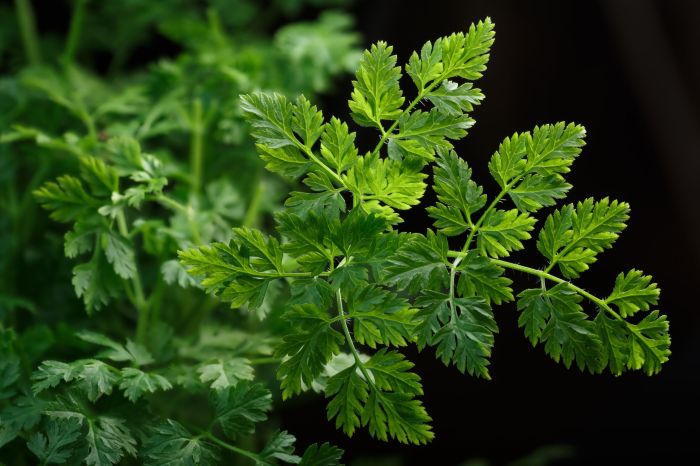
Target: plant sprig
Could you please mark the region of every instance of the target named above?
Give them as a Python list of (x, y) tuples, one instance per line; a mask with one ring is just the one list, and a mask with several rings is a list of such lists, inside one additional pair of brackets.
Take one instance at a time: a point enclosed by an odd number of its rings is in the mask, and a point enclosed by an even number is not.
[[(619, 275), (609, 298), (599, 298), (570, 282), (590, 267), (604, 249), (610, 248), (624, 228), (630, 207), (623, 202), (590, 199), (563, 207), (548, 215), (536, 245), (548, 261), (543, 271), (504, 259), (524, 247), (536, 225), (535, 212), (556, 205), (572, 186), (564, 179), (584, 144), (585, 129), (580, 125), (556, 123), (506, 138), (492, 157), (488, 169), (502, 190), (492, 200), (472, 178), (470, 166), (454, 152), (451, 141), (463, 138), (474, 122), (469, 114), (484, 96), (473, 84), (485, 70), (494, 36), (493, 23), (487, 18), (467, 30), (425, 44), (419, 53), (413, 53), (404, 69), (416, 86), (416, 96), (408, 105), (399, 83), (402, 73), (390, 46), (380, 41), (365, 52), (358, 68), (349, 105), (351, 118), (359, 125), (377, 129), (381, 137), (376, 147), (362, 156), (354, 144), (355, 134), (336, 116), (328, 120), (302, 96), (293, 102), (276, 93), (242, 95), (242, 104), (253, 127), (259, 153), (270, 171), (301, 180), (308, 190), (291, 194), (284, 210), (276, 216), (280, 239), (262, 236), (252, 245), (249, 231), (237, 231), (232, 242), (183, 251), (179, 258), (209, 291), (236, 306), (260, 304), (271, 280), (288, 281), (292, 296), (285, 318), (296, 325), (276, 351), (282, 359), (278, 372), (285, 398), (320, 385), (329, 399), (328, 416), (350, 436), (362, 425), (377, 439), (420, 444), (434, 437), (428, 413), (417, 397), (424, 392), (412, 364), (396, 349), (413, 342), (421, 349), (431, 345), (440, 360), (474, 376), (490, 378), (488, 367), (497, 327), (492, 306), (516, 300), (506, 269), (538, 277), (541, 286), (518, 293), (519, 324), (533, 345), (541, 343), (552, 359), (596, 373), (608, 369), (616, 376), (629, 369), (657, 373), (668, 358), (670, 341), (666, 317), (651, 309), (657, 304), (659, 291), (650, 278), (635, 270)], [(436, 226), (424, 235), (396, 231), (403, 212), (418, 204), (426, 189), (424, 167), (434, 163), (433, 187), (439, 202), (427, 209)], [(447, 236), (464, 236), (463, 248), (449, 250)], [(593, 304), (594, 320), (583, 309), (583, 300)], [(431, 109), (415, 109), (418, 102), (428, 100)], [(503, 210), (501, 201), (509, 198), (515, 207)], [(640, 311), (646, 314), (640, 321), (629, 320)], [(378, 350), (367, 355), (361, 345)]]

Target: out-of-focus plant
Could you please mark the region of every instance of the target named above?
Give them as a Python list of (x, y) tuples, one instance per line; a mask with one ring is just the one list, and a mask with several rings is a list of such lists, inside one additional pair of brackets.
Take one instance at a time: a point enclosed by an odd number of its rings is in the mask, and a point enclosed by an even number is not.
[[(118, 2), (75, 1), (66, 39), (36, 30), (31, 2), (16, 0), (15, 9), (1, 7), (0, 64), (6, 73), (0, 80), (0, 402), (0, 451), (7, 464), (119, 464), (228, 464), (235, 455), (261, 463), (337, 464), (341, 451), (327, 444), (310, 446), (303, 454), (294, 455), (294, 437), (267, 420), (273, 394), (265, 387), (276, 341), (287, 325), (278, 318), (285, 289), (274, 289), (253, 317), (220, 309), (217, 300), (204, 294), (176, 259), (176, 251), (214, 241), (229, 241), (232, 227), (266, 227), (291, 184), (265, 173), (250, 141), (237, 95), (258, 90), (273, 90), (290, 95), (328, 91), (335, 75), (354, 68), (359, 58), (351, 17), (339, 12), (323, 12), (316, 21), (280, 25), (307, 3), (320, 8), (338, 1), (276, 2), (263, 16), (257, 2), (211, 2), (203, 12), (198, 1), (151, 2), (146, 0)], [(158, 36), (175, 52), (147, 63), (134, 62), (133, 54)], [(51, 222), (38, 209), (39, 205), (50, 210)], [(107, 66), (99, 65), (102, 56), (109, 57)]]

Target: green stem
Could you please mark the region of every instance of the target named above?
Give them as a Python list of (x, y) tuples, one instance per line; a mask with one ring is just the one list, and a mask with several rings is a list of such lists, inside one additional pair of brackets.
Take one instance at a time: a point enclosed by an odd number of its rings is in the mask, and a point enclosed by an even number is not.
[[(138, 312), (138, 319), (136, 336), (139, 342), (144, 342), (147, 334), (150, 316), (150, 307), (144, 293), (139, 273), (138, 266), (135, 267), (134, 275), (131, 279), (131, 284), (133, 288), (133, 294), (130, 299)], [(119, 232), (124, 238), (128, 238), (129, 233), (124, 213), (122, 209), (116, 216)]]
[(204, 431), (200, 434), (205, 438), (210, 440), (216, 444), (228, 450), (236, 453), (251, 459), (258, 463), (260, 459), (258, 455), (254, 453), (249, 451), (229, 444), (219, 439), (210, 432)]
[(242, 224), (243, 227), (252, 227), (258, 219), (262, 199), (263, 189), (262, 178), (259, 176), (254, 182), (253, 192), (245, 215)]
[(165, 195), (161, 194), (153, 198), (152, 199), (165, 207), (169, 208), (175, 211), (179, 211), (189, 216), (190, 214), (190, 209), (183, 204)]
[(79, 43), (84, 21), (87, 0), (76, 0), (75, 5), (73, 10), (64, 52), (62, 58), (63, 64), (69, 64), (74, 62)]
[(480, 228), (487, 217), (490, 213), (496, 206), (501, 199), (506, 195), (512, 186), (512, 183), (508, 183), (492, 201), (476, 222), (473, 225), (462, 249), (462, 252), (466, 252), (471, 244), (472, 241), (479, 228)]
[(411, 103), (403, 110), (401, 114), (390, 126), (386, 131), (383, 128), (380, 123), (380, 129), (382, 136), (372, 152), (372, 154), (378, 153), (382, 146), (391, 135), (398, 125), (401, 117), (409, 112), (430, 92), (445, 79), (442, 75), (433, 81), (430, 85), (422, 89)]
[(275, 357), (267, 357), (263, 358), (254, 358), (249, 360), (249, 363), (252, 365), (276, 364), (281, 362), (282, 360), (281, 358)]
[(18, 22), (23, 43), (27, 60), (32, 65), (39, 65), (41, 62), (41, 52), (36, 27), (34, 12), (30, 0), (15, 0)]
[(203, 176), (203, 163), (204, 155), (203, 146), (204, 132), (203, 109), (201, 99), (194, 99), (190, 125), (191, 134), (190, 147), (190, 168), (192, 172), (191, 194), (195, 196), (199, 194), (202, 186)]
[[(566, 280), (551, 274), (545, 271), (502, 260), (498, 259), (489, 259), (494, 264), (506, 268), (522, 272), (539, 277), (541, 279), (545, 279), (556, 283), (563, 284), (568, 288), (594, 303), (604, 310), (617, 320), (623, 321), (625, 320), (603, 300), (595, 296), (583, 289)], [(457, 257), (465, 255), (464, 253), (451, 251), (447, 255)]]
[(457, 319), (456, 308), (454, 303), (455, 293), (455, 286), (457, 267), (462, 260), (464, 256), (457, 256), (453, 262), (450, 268), (449, 298), (450, 313), (451, 317), (451, 322), (455, 322)]
[(360, 369), (365, 379), (372, 388), (376, 390), (373, 380), (370, 375), (360, 357), (359, 353), (356, 348), (348, 327), (346, 316), (344, 312), (341, 292), (339, 288), (336, 293), (336, 297), (338, 310), (338, 316), (347, 344), (350, 349), (356, 364)]

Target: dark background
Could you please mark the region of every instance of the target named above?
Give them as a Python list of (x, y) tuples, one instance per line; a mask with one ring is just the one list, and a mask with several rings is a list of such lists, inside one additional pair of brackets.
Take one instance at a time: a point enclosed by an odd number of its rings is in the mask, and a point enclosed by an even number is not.
[[(456, 151), (472, 165), (475, 177), (493, 195), (497, 191), (485, 164), (504, 136), (530, 129), (535, 125), (563, 120), (581, 123), (588, 129), (587, 144), (568, 178), (573, 185), (568, 201), (607, 196), (630, 202), (632, 209), (630, 224), (613, 249), (604, 253), (581, 279), (583, 286), (596, 294), (607, 295), (618, 272), (635, 267), (653, 275), (663, 289), (659, 309), (670, 317), (673, 355), (659, 376), (651, 377), (632, 372), (619, 377), (583, 374), (553, 362), (540, 347), (533, 349), (517, 327), (517, 312), (513, 303), (495, 309), (499, 327), (491, 367), (492, 381), (480, 381), (438, 363), (429, 348), (419, 355), (410, 354), (425, 382), (425, 404), (434, 421), (436, 438), (429, 446), (411, 447), (376, 442), (362, 430), (350, 441), (326, 423), (323, 404), (316, 400), (285, 411), (285, 427), (309, 442), (324, 436), (345, 448), (348, 460), (374, 455), (397, 456), (412, 465), (453, 464), (479, 457), (500, 465), (523, 456), (542, 445), (565, 444), (576, 448), (576, 464), (694, 464), (697, 459), (700, 331), (696, 295), (700, 282), (700, 216), (697, 209), (700, 198), (700, 124), (700, 2), (691, 0), (503, 1), (432, 1), (428, 2), (364, 1), (355, 8), (358, 24), (367, 45), (379, 39), (394, 44), (401, 63), (426, 41), (467, 28), (470, 23), (490, 15), (496, 25), (496, 40), (485, 77), (478, 84), (487, 97), (472, 115), (478, 122)], [(410, 212), (403, 228), (422, 232), (430, 223), (421, 206)], [(345, 113), (348, 85), (325, 105), (327, 112)], [(545, 264), (530, 241), (527, 252), (513, 256), (535, 268)], [(516, 290), (532, 285), (530, 276), (515, 276)]]
[[(484, 458), (495, 464), (504, 464), (546, 445), (571, 445), (578, 459), (561, 464), (684, 464), (695, 464), (698, 433), (700, 313), (695, 302), (700, 283), (700, 179), (700, 121), (700, 0), (495, 1), (436, 0), (421, 2), (364, 0), (352, 8), (366, 45), (381, 39), (393, 44), (401, 64), (426, 41), (464, 29), (488, 15), (496, 22), (497, 37), (486, 76), (477, 84), (488, 97), (472, 116), (478, 121), (468, 137), (457, 145), (457, 152), (471, 164), (475, 177), (493, 196), (495, 188), (485, 165), (504, 136), (531, 129), (534, 125), (565, 120), (584, 124), (588, 130), (587, 145), (568, 178), (574, 186), (567, 198), (571, 201), (608, 196), (630, 202), (633, 211), (629, 226), (613, 249), (604, 253), (580, 283), (595, 294), (607, 295), (618, 272), (635, 267), (653, 275), (663, 290), (659, 309), (670, 316), (673, 355), (660, 375), (651, 378), (635, 372), (618, 377), (582, 374), (552, 361), (539, 347), (533, 349), (517, 327), (517, 314), (514, 303), (496, 308), (499, 327), (491, 367), (492, 381), (478, 380), (441, 365), (429, 349), (420, 354), (407, 350), (424, 382), (424, 401), (433, 419), (436, 438), (429, 446), (411, 447), (372, 440), (363, 428), (350, 440), (326, 420), (324, 401), (311, 395), (279, 405), (283, 427), (298, 436), (301, 445), (328, 440), (346, 449), (346, 462), (374, 457), (377, 464), (454, 465), (469, 459)], [(36, 1), (40, 30), (64, 27), (69, 17), (64, 2)], [(350, 80), (340, 80), (336, 93), (322, 102), (326, 113), (346, 117)], [(156, 38), (150, 46), (139, 50), (131, 63), (135, 67), (167, 51), (178, 52), (164, 39)], [(403, 229), (422, 232), (431, 224), (420, 205), (408, 213)], [(515, 255), (516, 260), (536, 268), (544, 264), (530, 241), (528, 251)], [(530, 286), (532, 278), (511, 274), (517, 290)]]

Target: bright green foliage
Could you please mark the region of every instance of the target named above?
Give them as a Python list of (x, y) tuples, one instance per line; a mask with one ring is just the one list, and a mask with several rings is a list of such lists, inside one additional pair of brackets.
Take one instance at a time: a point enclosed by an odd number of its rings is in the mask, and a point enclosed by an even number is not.
[(569, 204), (548, 217), (544, 227), (541, 231), (537, 245), (541, 253), (550, 260), (550, 268), (556, 263), (564, 276), (570, 278), (576, 278), (582, 272), (588, 269), (590, 264), (595, 262), (597, 254), (612, 246), (622, 230), (626, 227), (625, 221), (628, 219), (629, 205), (623, 202), (611, 201), (607, 198), (597, 202), (589, 198), (575, 205)]
[(478, 230), (479, 234), (477, 238), (477, 247), (480, 253), (485, 256), (496, 257), (509, 256), (511, 251), (516, 251), (524, 248), (522, 241), (526, 240), (530, 238), (529, 232), (534, 228), (535, 219), (524, 213), (519, 213), (517, 209), (507, 210), (494, 209), (484, 215), (482, 223)]
[(425, 309), (419, 314), (422, 321), (417, 330), (417, 344), (420, 350), (426, 346), (435, 346), (437, 357), (447, 365), (453, 362), (461, 372), (489, 378), (487, 366), (497, 327), (490, 308), (482, 297), (457, 297), (433, 291), (425, 291), (418, 302)]
[(643, 275), (641, 271), (632, 269), (626, 274), (620, 272), (615, 281), (615, 285), (613, 291), (609, 297), (605, 300), (607, 304), (612, 304), (618, 308), (622, 317), (626, 317), (634, 315), (637, 311), (649, 311), (651, 307), (657, 304), (660, 293), (656, 283), (651, 283), (652, 277)]
[[(540, 126), (504, 139), (488, 166), (501, 191), (490, 197), (472, 177), (472, 169), (456, 154), (450, 141), (464, 137), (474, 122), (468, 114), (484, 97), (472, 84), (485, 69), (493, 36), (493, 25), (488, 19), (460, 33), (429, 42), (404, 67), (419, 92), (409, 104), (400, 85), (401, 70), (390, 46), (382, 42), (373, 45), (360, 62), (350, 102), (350, 116), (360, 125), (378, 129), (380, 142), (368, 152), (355, 147), (355, 134), (336, 116), (327, 121), (303, 97), (293, 102), (277, 94), (255, 93), (242, 97), (243, 107), (253, 127), (259, 153), (271, 171), (300, 178), (309, 191), (292, 193), (284, 210), (276, 215), (279, 239), (265, 239), (267, 253), (249, 252), (257, 266), (248, 266), (239, 246), (251, 232), (236, 230), (230, 244), (218, 243), (181, 252), (181, 262), (209, 289), (235, 305), (255, 305), (265, 290), (244, 299), (225, 290), (245, 287), (253, 281), (284, 281), (290, 284), (292, 297), (284, 318), (294, 326), (276, 350), (282, 359), (278, 373), (284, 398), (311, 388), (323, 390), (328, 399), (327, 416), (350, 437), (362, 426), (381, 441), (392, 438), (404, 443), (425, 443), (433, 437), (430, 418), (418, 397), (424, 392), (411, 362), (395, 349), (415, 342), (418, 348), (434, 347), (437, 358), (465, 373), (489, 380), (489, 362), (498, 329), (492, 307), (516, 300), (507, 268), (539, 277), (541, 286), (518, 293), (519, 324), (533, 345), (540, 344), (555, 361), (595, 373), (608, 369), (616, 375), (628, 369), (656, 373), (668, 357), (670, 340), (666, 318), (654, 310), (636, 323), (626, 319), (651, 310), (658, 302), (658, 287), (636, 270), (618, 276), (612, 293), (605, 301), (566, 281), (583, 273), (603, 250), (610, 247), (626, 224), (628, 205), (615, 201), (590, 199), (553, 211), (540, 229), (537, 247), (550, 262), (544, 271), (500, 259), (525, 248), (537, 221), (533, 214), (563, 198), (571, 187), (564, 179), (584, 144), (585, 131), (580, 125), (561, 123)], [(420, 203), (425, 190), (424, 168), (431, 163), (437, 204), (426, 208), (437, 228), (424, 234), (396, 232), (402, 212)], [(451, 251), (446, 236), (465, 236), (462, 249)], [(426, 98), (432, 107), (416, 110), (415, 106)], [(557, 264), (565, 279), (549, 273)], [(500, 207), (509, 198), (514, 207)]]
[(339, 353), (339, 346), (342, 342), (342, 336), (331, 327), (331, 319), (324, 310), (313, 304), (294, 306), (285, 316), (289, 321), (296, 322), (298, 326), (293, 334), (286, 336), (277, 351), (279, 355), (289, 357), (280, 364), (278, 375), (282, 382), (283, 397), (288, 397), (302, 392), (302, 384), (309, 386), (321, 373), (326, 363), (330, 361), (333, 355)]
[(455, 152), (451, 151), (440, 156), (436, 164), (433, 181), (435, 191), (440, 202), (427, 209), (431, 217), (435, 218), (435, 225), (444, 235), (453, 236), (461, 234), (473, 226), (471, 215), (483, 208), (488, 198), (483, 193), (483, 188), (470, 179), (472, 172), (465, 161), (458, 157)]
[(574, 360), (580, 369), (587, 368), (593, 372), (598, 369), (599, 363), (597, 359), (601, 353), (600, 342), (593, 323), (582, 310), (580, 303), (582, 299), (576, 292), (572, 291), (564, 284), (560, 284), (550, 289), (531, 289), (523, 291), (519, 295), (518, 305), (522, 313), (519, 319), (519, 324), (524, 327), (527, 336), (533, 344), (541, 341), (545, 343), (545, 350), (557, 363), (560, 359), (566, 367), (570, 367)]
[(393, 47), (389, 46), (386, 42), (380, 41), (364, 52), (353, 86), (352, 98), (349, 102), (352, 117), (360, 125), (382, 128), (382, 120), (396, 120), (402, 113), (401, 108), (405, 100), (398, 82), (401, 76), (401, 68), (396, 66), (397, 57), (392, 55)]

